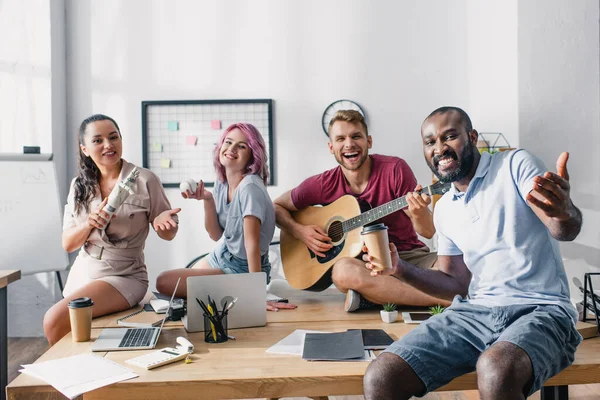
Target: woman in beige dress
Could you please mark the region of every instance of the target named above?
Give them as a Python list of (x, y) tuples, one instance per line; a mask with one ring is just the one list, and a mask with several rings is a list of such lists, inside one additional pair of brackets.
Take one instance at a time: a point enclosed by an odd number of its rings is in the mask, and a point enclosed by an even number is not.
[(103, 209), (113, 188), (127, 177), (136, 166), (122, 159), (122, 137), (117, 123), (108, 116), (97, 114), (83, 120), (79, 132), (79, 174), (72, 182), (65, 210), (62, 241), (64, 249), (69, 252), (81, 249), (71, 269), (63, 294), (64, 298), (46, 312), (43, 323), (44, 332), (51, 346), (70, 331), (68, 304), (70, 300), (81, 297), (90, 297), (94, 302), (93, 317), (124, 310), (136, 305), (145, 295), (149, 285), (143, 251), (150, 223), (163, 240), (173, 240), (177, 231), (177, 214), (181, 209), (172, 209), (158, 177), (151, 171), (138, 167), (139, 174), (132, 187), (133, 191), (117, 209), (111, 219)]

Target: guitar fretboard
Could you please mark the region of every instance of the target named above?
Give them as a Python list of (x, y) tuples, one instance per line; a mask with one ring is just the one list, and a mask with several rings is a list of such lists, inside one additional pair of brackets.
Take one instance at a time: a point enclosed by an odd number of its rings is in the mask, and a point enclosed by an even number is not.
[(344, 233), (358, 228), (382, 218), (392, 213), (400, 210), (408, 206), (405, 196), (391, 201), (380, 206), (376, 207), (357, 216), (344, 221), (342, 223)]

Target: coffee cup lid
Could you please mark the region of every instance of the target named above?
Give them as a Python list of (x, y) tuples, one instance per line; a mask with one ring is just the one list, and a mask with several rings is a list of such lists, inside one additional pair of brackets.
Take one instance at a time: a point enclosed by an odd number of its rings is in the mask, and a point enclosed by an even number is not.
[(68, 307), (71, 308), (82, 308), (91, 306), (94, 304), (91, 298), (89, 297), (80, 297), (82, 298), (77, 298), (72, 300), (68, 303)]
[(361, 234), (367, 234), (373, 232), (383, 230), (387, 230), (388, 228), (382, 223), (378, 223), (380, 224), (376, 224), (368, 226), (363, 227)]

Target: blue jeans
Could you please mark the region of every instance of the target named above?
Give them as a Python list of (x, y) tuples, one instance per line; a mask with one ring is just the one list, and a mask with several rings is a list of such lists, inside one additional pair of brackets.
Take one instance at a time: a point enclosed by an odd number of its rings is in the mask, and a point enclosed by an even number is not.
[[(248, 261), (231, 254), (224, 242), (223, 242), (206, 257), (207, 261), (212, 268), (220, 269), (222, 271), (226, 274), (249, 273), (248, 265)], [(261, 256), (261, 270), (266, 273), (267, 279), (267, 285), (270, 281), (270, 276), (271, 266), (269, 258), (268, 252)]]
[(573, 363), (575, 351), (582, 338), (575, 328), (569, 314), (558, 305), (516, 305), (497, 307), (488, 307), (470, 304), (459, 296), (455, 296), (451, 306), (442, 313), (432, 317), (384, 350), (396, 354), (406, 361), (425, 384), (427, 392), (435, 390), (457, 377), (474, 370), (479, 356), (493, 344), (503, 341), (513, 343), (525, 351), (531, 360), (533, 369), (533, 382), (529, 395), (540, 389), (545, 381)]

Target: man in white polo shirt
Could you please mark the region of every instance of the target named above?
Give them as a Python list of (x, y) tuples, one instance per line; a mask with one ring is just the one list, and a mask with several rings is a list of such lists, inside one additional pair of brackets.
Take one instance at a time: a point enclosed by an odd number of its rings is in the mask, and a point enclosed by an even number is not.
[[(579, 234), (583, 217), (571, 200), (567, 167), (568, 153), (562, 153), (557, 160), (557, 173), (549, 172), (540, 160), (524, 150), (480, 155), (476, 147), (478, 135), (466, 113), (458, 107), (442, 107), (432, 112), (423, 122), (421, 130), (425, 160), (440, 180), (453, 183), (452, 188), (436, 205), (434, 220), (439, 237), (437, 270), (417, 268), (399, 259), (395, 247), (391, 245), (394, 269), (385, 272), (435, 297), (453, 299), (452, 305), (444, 312), (431, 318), (393, 344), (368, 367), (364, 380), (365, 399), (405, 399), (435, 390), (459, 376), (476, 369), (480, 396), (486, 399), (523, 399), (541, 388), (546, 380), (571, 364), (581, 337), (575, 328), (577, 313), (571, 303), (567, 280), (557, 241), (571, 241)], [(365, 254), (366, 267), (371, 269), (370, 257)]]

